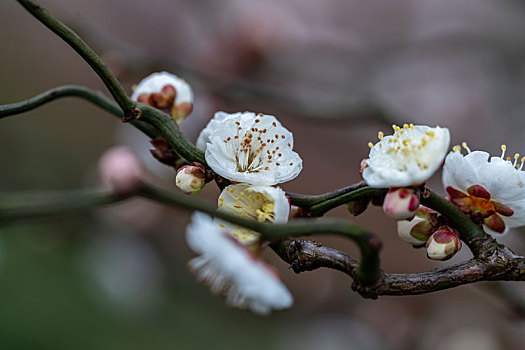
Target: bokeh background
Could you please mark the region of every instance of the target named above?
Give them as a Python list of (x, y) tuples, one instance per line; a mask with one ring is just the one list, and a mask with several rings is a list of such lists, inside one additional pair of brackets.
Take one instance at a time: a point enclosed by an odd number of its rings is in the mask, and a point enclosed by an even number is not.
[[(296, 148), (305, 162), (302, 175), (282, 188), (292, 192), (317, 194), (359, 181), (359, 162), (368, 153), (367, 141), (375, 141), (378, 129), (389, 133), (391, 124), (409, 122), (449, 127), (454, 145), (466, 140), (472, 148), (499, 154), (503, 142), (512, 153), (525, 152), (524, 135), (525, 59), (525, 2), (517, 0), (379, 0), (375, 1), (309, 0), (152, 0), (148, 1), (104, 0), (44, 0), (40, 3), (79, 33), (103, 57), (127, 89), (151, 72), (167, 70), (184, 77), (194, 88), (196, 99), (194, 112), (181, 128), (192, 141), (216, 110), (273, 113), (294, 133)], [(210, 295), (205, 287), (195, 282), (185, 267), (192, 255), (183, 239), (189, 213), (136, 199), (124, 204), (95, 211), (0, 227), (0, 349), (237, 349), (523, 349), (525, 324), (515, 302), (525, 298), (525, 289), (518, 283), (480, 283), (422, 296), (394, 297), (366, 300), (350, 290), (351, 281), (341, 273), (323, 269), (296, 275), (269, 251), (264, 258), (276, 266), (295, 298), (294, 308), (263, 318), (227, 307), (221, 298)], [(121, 121), (84, 101), (69, 97), (0, 122), (0, 192), (60, 190), (97, 186), (96, 164), (103, 151), (116, 144), (127, 144), (135, 149), (149, 166), (151, 181), (174, 190), (173, 171), (154, 162), (148, 153), (147, 139)], [(14, 1), (0, 2), (0, 104), (22, 100), (61, 84), (79, 84), (106, 91), (97, 77), (75, 52), (43, 26)], [(395, 224), (374, 207), (354, 220), (342, 207), (328, 214), (353, 220), (381, 235), (385, 243), (381, 261), (386, 272), (419, 272), (470, 258), (467, 248), (447, 263), (428, 261), (424, 252), (403, 243), (396, 235)], [(525, 254), (524, 230), (515, 230), (500, 240), (518, 253)], [(327, 245), (355, 253), (352, 244), (340, 238), (317, 238)], [(210, 184), (201, 195), (215, 201), (219, 191)], [(437, 174), (428, 185), (443, 194), (440, 178)]]

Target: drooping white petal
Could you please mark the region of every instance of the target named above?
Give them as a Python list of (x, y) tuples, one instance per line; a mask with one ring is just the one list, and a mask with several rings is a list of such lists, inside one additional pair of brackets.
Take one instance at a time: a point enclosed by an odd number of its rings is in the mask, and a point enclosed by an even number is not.
[(158, 73), (153, 73), (142, 80), (136, 87), (131, 95), (131, 99), (136, 101), (141, 94), (145, 94), (160, 93), (163, 87), (167, 85), (172, 85), (176, 91), (175, 105), (185, 102), (192, 103), (194, 99), (192, 90), (190, 86), (187, 82), (175, 75), (167, 72), (156, 72)]
[(192, 222), (187, 228), (186, 235), (189, 247), (200, 255), (188, 264), (199, 280), (208, 284), (213, 293), (225, 295), (229, 304), (236, 307), (247, 308), (256, 313), (263, 314), (268, 314), (274, 309), (282, 309), (290, 307), (293, 302), (292, 296), (271, 269), (243, 248), (235, 239), (224, 232), (217, 226), (209, 216), (201, 213), (195, 213), (192, 218)]
[(369, 186), (378, 188), (399, 187), (418, 185), (424, 183), (439, 169), (448, 150), (450, 139), (449, 129), (437, 127), (433, 128), (422, 125), (412, 126), (405, 125), (403, 129), (394, 125), (395, 134), (383, 137), (379, 142), (372, 146), (369, 156), (366, 162), (367, 167), (363, 171), (363, 178)]
[(227, 115), (223, 112), (218, 112), (213, 119), (202, 132), (197, 142), (199, 149), (205, 149), (206, 163), (218, 174), (232, 181), (261, 185), (273, 185), (291, 180), (297, 176), (302, 169), (302, 161), (298, 154), (293, 151), (293, 135), (277, 121), (274, 116), (246, 112)]

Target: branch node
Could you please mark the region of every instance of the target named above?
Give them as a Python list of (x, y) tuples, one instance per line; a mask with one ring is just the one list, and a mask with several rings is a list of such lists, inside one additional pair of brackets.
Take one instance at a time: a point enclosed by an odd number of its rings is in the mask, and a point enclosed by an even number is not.
[(133, 120), (139, 119), (142, 114), (142, 111), (137, 107), (133, 107), (135, 108), (130, 108), (125, 110), (124, 112), (124, 116), (122, 120), (123, 123), (129, 122)]

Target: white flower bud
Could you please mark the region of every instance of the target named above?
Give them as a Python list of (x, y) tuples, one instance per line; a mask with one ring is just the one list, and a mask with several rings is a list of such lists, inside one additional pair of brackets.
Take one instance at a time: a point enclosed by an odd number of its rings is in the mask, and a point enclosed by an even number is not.
[(409, 221), (407, 220), (401, 220), (397, 222), (398, 235), (403, 241), (416, 246), (424, 245), (436, 228), (435, 224), (437, 223), (437, 213), (425, 207), (420, 206), (417, 211), (413, 219)]
[(203, 167), (198, 165), (185, 165), (178, 169), (176, 177), (176, 186), (182, 191), (187, 194), (198, 194), (205, 185), (205, 171)]
[(118, 146), (106, 151), (100, 159), (98, 165), (99, 174), (104, 184), (112, 189), (116, 194), (123, 195), (131, 194), (137, 190), (142, 184), (144, 174), (144, 170), (142, 165), (138, 159), (132, 151), (126, 147)]
[(413, 217), (419, 206), (420, 202), (419, 195), (414, 188), (391, 188), (388, 192), (384, 199), (383, 208), (385, 214), (394, 219), (399, 220), (409, 219)]
[(141, 81), (134, 90), (131, 99), (151, 106), (159, 109), (171, 115), (174, 120), (178, 123), (182, 122), (193, 110), (193, 92), (190, 86), (187, 82), (173, 74), (165, 72), (158, 72), (150, 75)]
[(443, 261), (449, 259), (457, 253), (461, 249), (462, 245), (461, 241), (458, 235), (454, 230), (447, 226), (442, 226), (435, 232), (434, 232), (428, 240), (426, 245), (427, 255), (430, 259)]

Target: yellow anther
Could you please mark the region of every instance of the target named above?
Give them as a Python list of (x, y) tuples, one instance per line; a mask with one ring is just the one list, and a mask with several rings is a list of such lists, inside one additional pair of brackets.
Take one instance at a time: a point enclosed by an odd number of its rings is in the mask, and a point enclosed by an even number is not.
[(460, 145), (457, 145), (453, 146), (452, 150), (455, 152), (459, 152), (461, 151), (461, 147)]
[(369, 148), (373, 148), (374, 144), (372, 142), (368, 142), (368, 146)]
[(409, 125), (405, 123), (403, 126), (403, 129), (409, 129)]
[(466, 142), (462, 142), (462, 147), (469, 153), (471, 152), (470, 148), (469, 148), (467, 143)]
[(412, 124), (409, 125), (410, 129), (414, 129), (414, 124), (410, 123)]
[(378, 134), (378, 139), (381, 140), (383, 139), (384, 135), (385, 134), (381, 131), (379, 131)]
[(514, 156), (514, 159), (517, 160), (519, 158), (520, 154), (518, 153), (517, 152)]
[(426, 135), (431, 137), (431, 138), (435, 136), (435, 132), (433, 131), (426, 131), (425, 133)]
[(501, 147), (502, 152), (501, 157), (503, 159), (504, 159), (506, 150), (507, 150), (507, 148), (505, 144), (502, 144)]

